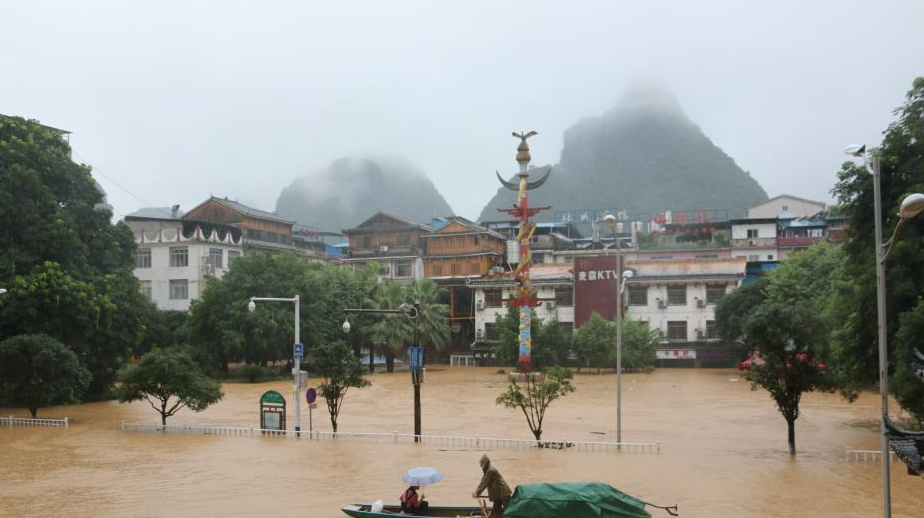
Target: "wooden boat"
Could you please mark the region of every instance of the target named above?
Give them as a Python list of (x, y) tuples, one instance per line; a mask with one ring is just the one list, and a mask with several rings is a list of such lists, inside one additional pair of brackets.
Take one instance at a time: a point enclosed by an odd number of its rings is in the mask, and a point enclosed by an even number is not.
[(372, 504), (363, 503), (361, 504), (352, 504), (342, 508), (342, 510), (345, 514), (354, 518), (379, 518), (384, 517), (393, 518), (397, 516), (405, 518), (453, 517), (456, 518), (485, 518), (479, 507), (439, 506), (430, 506), (426, 515), (415, 515), (402, 513), (400, 505), (385, 505), (382, 511), (378, 512), (371, 511)]

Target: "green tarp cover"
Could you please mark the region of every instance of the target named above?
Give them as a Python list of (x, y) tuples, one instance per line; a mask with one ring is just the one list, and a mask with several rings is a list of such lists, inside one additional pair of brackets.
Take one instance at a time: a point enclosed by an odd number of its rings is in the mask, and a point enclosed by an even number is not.
[(593, 482), (578, 482), (576, 483), (547, 483), (518, 485), (515, 490), (504, 514), (505, 518), (551, 518), (556, 517), (583, 518), (646, 517), (652, 516), (644, 509), (645, 503), (606, 484)]

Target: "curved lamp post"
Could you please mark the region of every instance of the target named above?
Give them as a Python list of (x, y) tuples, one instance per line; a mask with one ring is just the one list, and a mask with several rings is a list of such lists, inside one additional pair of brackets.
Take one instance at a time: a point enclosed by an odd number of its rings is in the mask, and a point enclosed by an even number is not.
[(617, 229), (618, 223), (616, 218), (613, 214), (609, 214), (604, 217), (604, 222), (611, 229), (613, 234), (616, 260), (617, 282), (616, 327), (616, 377), (617, 381), (616, 394), (616, 435), (617, 449), (621, 449), (621, 370), (622, 328), (622, 302), (625, 283), (625, 279), (632, 277), (632, 272), (628, 270), (622, 273), (621, 243), (617, 234)]
[[(413, 342), (412, 347), (419, 347), (418, 320), (420, 313), (420, 303), (416, 301), (411, 305), (403, 304), (397, 309), (392, 310), (386, 309), (343, 309), (344, 314), (403, 315), (413, 322)], [(421, 370), (423, 366), (423, 355), (421, 351), (419, 366), (411, 357), (410, 368), (414, 390), (414, 428), (415, 442), (420, 442), (421, 430), (421, 397), (420, 393), (421, 377)], [(347, 316), (342, 325), (343, 333), (349, 333), (352, 328)], [(370, 362), (374, 348), (370, 347)]]
[(845, 148), (845, 153), (855, 157), (863, 157), (867, 171), (873, 176), (874, 200), (874, 218), (876, 255), (877, 311), (879, 380), (881, 401), (880, 432), (881, 436), (882, 472), (884, 516), (887, 518), (891, 517), (890, 486), (890, 454), (885, 422), (888, 416), (888, 359), (886, 317), (885, 261), (892, 250), (902, 227), (906, 221), (924, 210), (924, 194), (916, 193), (905, 197), (900, 206), (899, 219), (889, 240), (883, 243), (880, 177), (880, 160), (876, 154), (867, 151), (865, 145), (852, 145)]
[(293, 365), (292, 373), (293, 375), (293, 401), (295, 420), (295, 431), (296, 437), (300, 437), (300, 387), (301, 361), (304, 349), (300, 341), (300, 298), (298, 294), (291, 298), (251, 297), (247, 306), (249, 312), (253, 312), (256, 308), (256, 301), (270, 301), (289, 302), (294, 303), (294, 328)]

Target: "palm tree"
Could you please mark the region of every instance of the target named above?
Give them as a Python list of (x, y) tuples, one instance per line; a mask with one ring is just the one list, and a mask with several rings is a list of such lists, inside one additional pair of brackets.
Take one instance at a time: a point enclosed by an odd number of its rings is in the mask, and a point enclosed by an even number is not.
[(450, 328), (448, 316), (450, 311), (449, 305), (438, 302), (445, 289), (441, 288), (431, 279), (420, 279), (406, 287), (406, 297), (410, 303), (417, 302), (419, 306), (418, 328), (419, 338), (422, 344), (432, 345), (438, 351), (443, 351), (450, 341)]
[[(392, 316), (383, 316), (377, 319), (369, 328), (369, 335), (370, 343), (385, 343), (386, 364), (388, 372), (394, 372), (394, 360), (395, 356), (403, 353), (406, 346), (412, 339), (413, 329), (410, 320), (400, 315)], [(373, 309), (381, 309), (390, 310), (399, 309), (405, 302), (405, 292), (402, 286), (386, 281), (377, 287), (375, 297), (372, 302)]]

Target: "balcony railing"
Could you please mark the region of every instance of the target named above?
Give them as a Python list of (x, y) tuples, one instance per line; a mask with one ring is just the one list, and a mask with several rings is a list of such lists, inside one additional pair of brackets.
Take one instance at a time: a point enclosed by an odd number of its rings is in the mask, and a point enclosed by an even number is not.
[(790, 246), (810, 246), (815, 244), (819, 242), (824, 238), (820, 237), (779, 237), (778, 242), (779, 246), (783, 247)]

